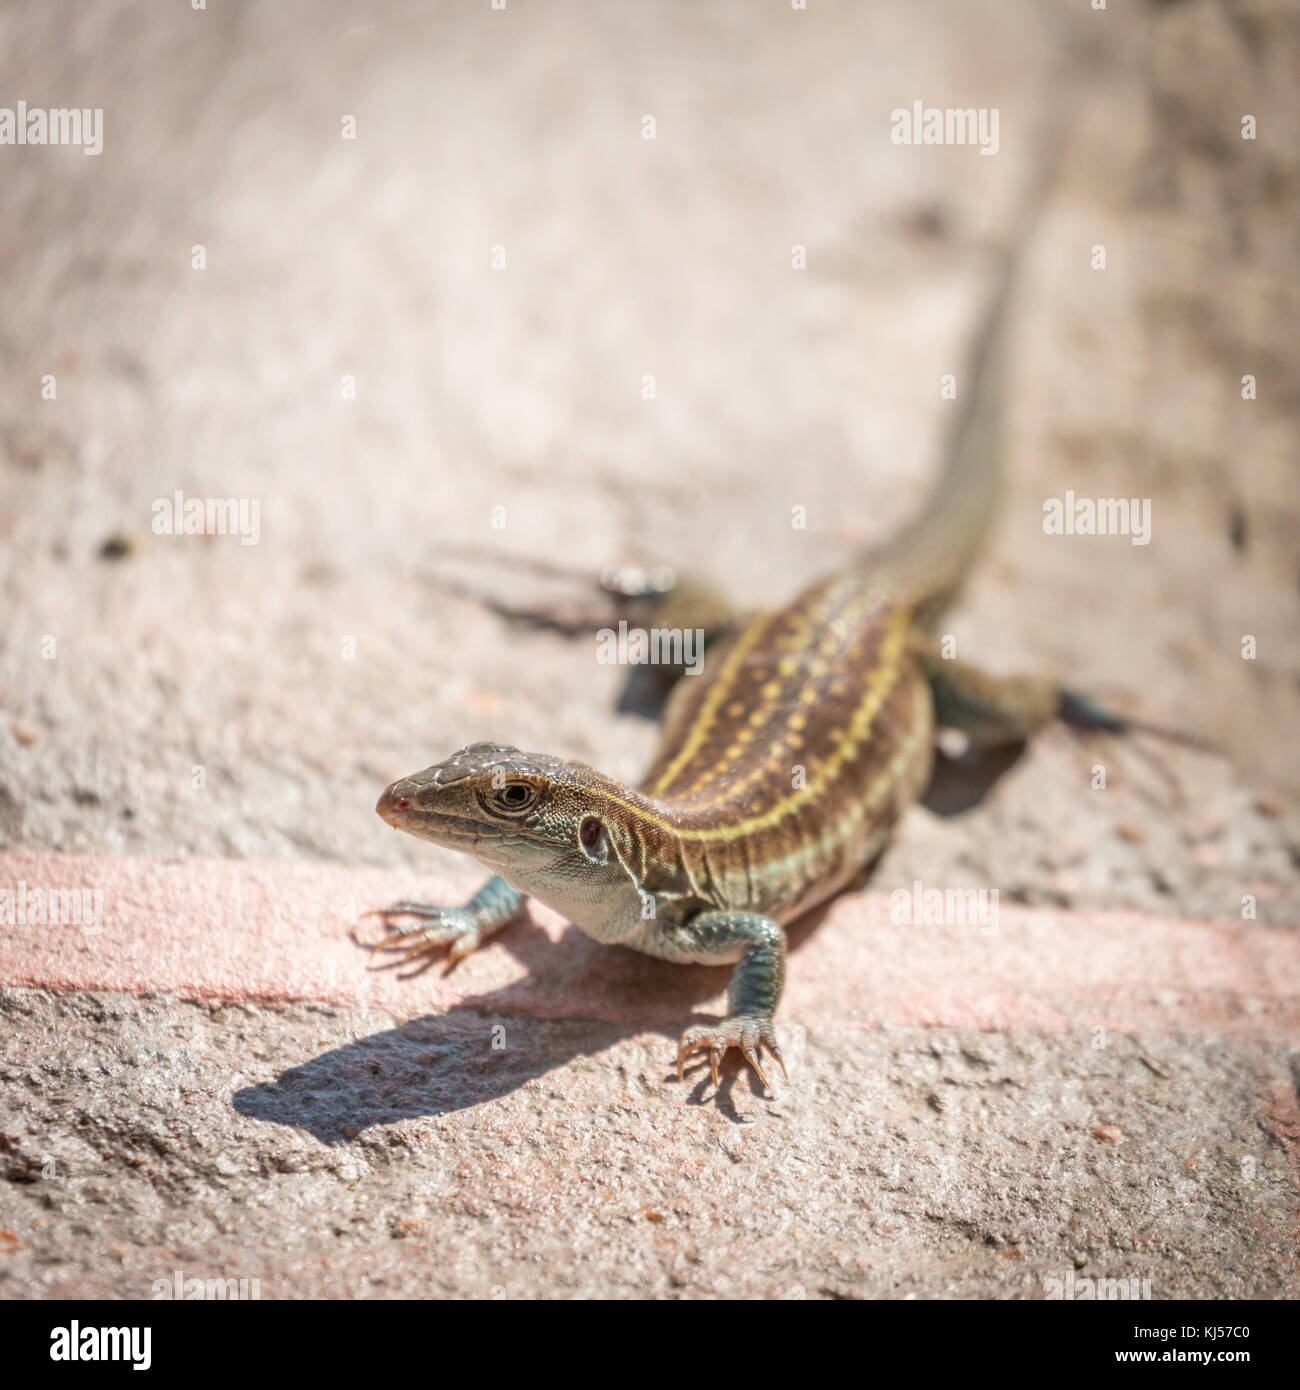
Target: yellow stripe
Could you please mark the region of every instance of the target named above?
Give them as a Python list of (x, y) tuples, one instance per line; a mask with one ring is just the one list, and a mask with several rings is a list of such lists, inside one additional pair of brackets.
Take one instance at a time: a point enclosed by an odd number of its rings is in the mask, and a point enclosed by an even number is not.
[[(879, 662), (870, 671), (868, 683), (854, 715), (854, 727), (868, 705), (865, 716), (867, 722), (855, 733), (857, 743), (866, 736), (887, 690), (896, 676), (896, 653), (891, 655), (885, 651), (893, 625), (892, 620), (887, 625)], [(810, 678), (791, 701), (796, 707), (787, 719), (786, 729), (796, 731), (806, 726), (806, 715), (799, 707), (817, 703), (819, 680), (827, 671), (827, 661), (816, 657), (809, 664)], [(724, 771), (740, 750), (733, 746), (727, 749), (721, 759), (694, 779), (691, 785), (680, 792), (683, 797), (691, 795)], [(729, 797), (766, 775), (766, 766), (760, 765), (743, 778), (730, 784), (725, 790)], [(733, 740), (733, 745), (741, 745), (752, 740), (753, 734), (743, 729)], [(767, 712), (760, 709), (755, 711), (749, 722), (757, 725), (760, 714), (765, 717)], [(779, 688), (771, 697), (774, 701), (779, 692)]]
[(650, 790), (653, 795), (668, 784), (698, 751), (705, 741), (715, 722), (719, 708), (729, 693), (745, 657), (771, 625), (777, 614), (763, 614), (754, 619), (741, 633), (702, 705), (676, 757)]
[(897, 676), (911, 623), (911, 613), (900, 609), (889, 618), (880, 652), (880, 659), (874, 670), (870, 684), (847, 729), (833, 752), (803, 787), (780, 801), (766, 812), (728, 826), (711, 829), (687, 829), (678, 827), (673, 821), (608, 793), (609, 799), (624, 807), (638, 820), (654, 824), (670, 832), (679, 840), (727, 842), (770, 827), (800, 809), (805, 803), (821, 794), (857, 752), (857, 746), (869, 731), (875, 716)]
[[(899, 775), (908, 764), (920, 745), (930, 736), (932, 726), (925, 705), (917, 701), (918, 708), (909, 731), (897, 748), (891, 761), (861, 798), (855, 798), (845, 817), (836, 819), (811, 843), (805, 842), (779, 859), (771, 860), (764, 866), (764, 872), (775, 878), (805, 868), (808, 859), (822, 857), (841, 846), (850, 831), (876, 807), (883, 795), (893, 789)], [(817, 902), (830, 895), (831, 890), (826, 889), (810, 899)], [(818, 887), (814, 885), (805, 891), (804, 897), (810, 897)], [(734, 870), (728, 877), (739, 877)]]

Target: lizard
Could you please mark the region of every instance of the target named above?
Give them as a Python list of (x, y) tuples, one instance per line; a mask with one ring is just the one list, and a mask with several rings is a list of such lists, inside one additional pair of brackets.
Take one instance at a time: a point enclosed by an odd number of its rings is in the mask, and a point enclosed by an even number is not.
[(493, 875), (465, 904), (451, 908), (406, 901), (376, 911), (387, 932), (372, 949), (401, 953), (397, 964), (443, 951), (455, 964), (516, 918), (532, 896), (601, 942), (624, 945), (666, 961), (734, 965), (723, 1021), (687, 1027), (677, 1045), (676, 1070), (683, 1079), (687, 1060), (706, 1051), (715, 1088), (724, 1054), (736, 1048), (767, 1090), (764, 1050), (787, 1072), (773, 1021), (786, 974), (785, 926), (864, 878), (902, 815), (924, 792), (932, 770), (936, 724), (962, 729), (975, 746), (1018, 743), (1054, 718), (1120, 731), (1130, 724), (1043, 675), (997, 676), (942, 656), (930, 625), (961, 586), (993, 521), (1000, 485), (999, 397), (1010, 301), (1025, 230), (1004, 254), (997, 288), (975, 342), (944, 464), (917, 517), (890, 540), (808, 587), (783, 608), (750, 616), (711, 644), (703, 673), (678, 682), (667, 701), (659, 750), (640, 785), (627, 787), (582, 763), (482, 741), (386, 787), (375, 810), (392, 827), (478, 859)]

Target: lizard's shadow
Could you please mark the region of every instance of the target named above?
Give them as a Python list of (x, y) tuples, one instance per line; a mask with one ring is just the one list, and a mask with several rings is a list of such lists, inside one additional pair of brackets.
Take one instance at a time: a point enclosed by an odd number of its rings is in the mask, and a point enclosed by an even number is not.
[(969, 748), (958, 757), (951, 757), (936, 747), (934, 768), (929, 785), (921, 800), (922, 804), (935, 815), (946, 818), (964, 813), (980, 803), (1000, 777), (1016, 763), (1026, 750), (1026, 743), (1018, 742), (989, 748)]
[[(275, 1080), (248, 1086), (234, 1093), (233, 1104), (239, 1115), (301, 1129), (328, 1144), (352, 1139), (367, 1128), (404, 1119), (439, 1116), (501, 1098), (542, 1075), (603, 1051), (635, 1030), (657, 1031), (668, 1040), (654, 1078), (678, 1085), (673, 1062), (677, 1036), (691, 1021), (692, 1008), (724, 992), (731, 967), (686, 966), (658, 961), (624, 948), (599, 945), (571, 924), (557, 944), (525, 917), (500, 934), (488, 949), (507, 949), (526, 969), (527, 977), (495, 991), (468, 995), (444, 1013), (422, 1017), (326, 1051), (284, 1071)], [(822, 915), (819, 911), (791, 926), (790, 949), (796, 951)], [(681, 1093), (689, 1100), (701, 1100), (700, 1072), (692, 1070)], [(629, 1074), (625, 1085), (635, 1091), (645, 1084)], [(609, 1017), (591, 1016), (592, 998)], [(734, 1053), (727, 1063), (728, 1077), (738, 1065)], [(574, 1084), (575, 1095), (586, 1083), (580, 1077)]]

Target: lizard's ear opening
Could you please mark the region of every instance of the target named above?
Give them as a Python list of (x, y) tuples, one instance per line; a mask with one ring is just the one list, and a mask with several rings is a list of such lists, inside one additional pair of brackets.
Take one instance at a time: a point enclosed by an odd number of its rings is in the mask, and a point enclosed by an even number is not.
[(609, 837), (602, 821), (597, 816), (587, 816), (581, 821), (578, 831), (579, 848), (589, 862), (600, 864), (607, 862), (610, 850)]

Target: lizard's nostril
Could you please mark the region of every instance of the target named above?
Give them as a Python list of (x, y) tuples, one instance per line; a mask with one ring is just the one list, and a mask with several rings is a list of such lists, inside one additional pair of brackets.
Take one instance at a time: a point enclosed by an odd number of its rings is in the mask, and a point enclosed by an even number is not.
[(409, 799), (405, 798), (400, 798), (395, 803), (395, 809), (402, 811), (408, 809), (410, 804)]

